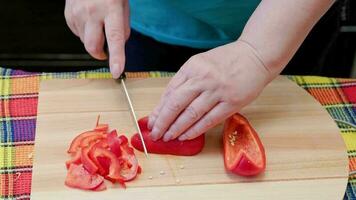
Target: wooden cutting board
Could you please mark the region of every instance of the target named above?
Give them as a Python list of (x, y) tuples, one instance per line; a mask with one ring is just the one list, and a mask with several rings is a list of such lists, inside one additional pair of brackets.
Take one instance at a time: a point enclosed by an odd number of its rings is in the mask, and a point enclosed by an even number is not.
[[(345, 191), (348, 177), (348, 161), (345, 146), (338, 129), (334, 122), (320, 104), (302, 89), (284, 77), (279, 77), (268, 86), (257, 100), (241, 111), (250, 121), (259, 134), (265, 146), (267, 157), (267, 168), (264, 174), (251, 178), (247, 178), (229, 174), (224, 170), (221, 139), (222, 125), (216, 127), (208, 132), (206, 136), (206, 145), (202, 153), (193, 157), (183, 157), (156, 155), (151, 154), (147, 160), (141, 152), (136, 153), (144, 172), (134, 181), (129, 183), (126, 190), (110, 184), (108, 190), (101, 192), (87, 192), (69, 188), (64, 185), (66, 170), (64, 163), (68, 158), (66, 150), (71, 140), (79, 133), (93, 128), (97, 115), (101, 115), (102, 122), (109, 123), (112, 128), (117, 128), (120, 133), (124, 133), (129, 137), (136, 132), (121, 85), (112, 80), (56, 80), (42, 81), (40, 87), (34, 162), (33, 167), (32, 199), (131, 199), (143, 199), (148, 200), (167, 199), (205, 199), (334, 199), (342, 199)], [(168, 82), (169, 78), (127, 79), (127, 86), (139, 118), (149, 114), (158, 101), (160, 96)], [(160, 171), (164, 171), (165, 175), (160, 175)]]

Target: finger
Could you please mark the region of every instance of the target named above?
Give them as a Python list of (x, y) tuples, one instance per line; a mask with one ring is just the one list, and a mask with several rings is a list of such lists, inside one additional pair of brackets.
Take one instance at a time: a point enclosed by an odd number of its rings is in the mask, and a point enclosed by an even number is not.
[(184, 85), (181, 85), (175, 92), (170, 95), (165, 104), (162, 108), (153, 126), (151, 134), (151, 138), (154, 140), (158, 140), (165, 133), (168, 128), (176, 118), (181, 112), (183, 110), (201, 93), (200, 87), (196, 83), (195, 85), (191, 84), (187, 81)]
[(84, 42), (84, 30), (85, 26), (84, 22), (80, 21), (82, 20), (77, 20), (74, 23), (73, 22), (74, 26), (77, 31), (78, 36), (82, 42), (83, 44)]
[(158, 104), (154, 109), (152, 113), (150, 114), (148, 124), (148, 129), (150, 129), (151, 130), (157, 118), (160, 111), (165, 103), (167, 98), (168, 98), (172, 91), (173, 91), (181, 85), (184, 84), (187, 79), (187, 77), (180, 71), (178, 71), (175, 76), (171, 79), (167, 86), (165, 91), (164, 92), (161, 96), (160, 102)]
[(113, 12), (105, 20), (105, 32), (109, 50), (109, 60), (110, 70), (114, 79), (118, 78), (123, 71), (124, 70), (125, 58), (125, 39), (124, 26), (123, 7), (119, 6), (117, 11)]
[(70, 1), (66, 1), (65, 7), (64, 14), (66, 21), (66, 23), (69, 28), (73, 33), (74, 34), (77, 36), (79, 36), (78, 31), (77, 31), (75, 26), (73, 22), (72, 21), (73, 17), (71, 13), (72, 9), (71, 10), (72, 6), (71, 8), (72, 5)]
[(179, 116), (164, 135), (163, 139), (164, 141), (168, 141), (174, 139), (180, 135), (185, 131), (197, 121), (206, 113), (212, 109), (218, 102), (218, 98), (213, 95), (212, 93), (208, 92), (204, 92), (192, 102)]
[(227, 118), (234, 113), (234, 111), (230, 105), (226, 103), (219, 103), (219, 104), (215, 106), (212, 110), (205, 115), (197, 122), (191, 127), (183, 134), (177, 138), (181, 141), (194, 139), (207, 131), (211, 128), (213, 127)]
[(85, 28), (84, 39), (84, 44), (86, 49), (90, 55), (97, 59), (102, 60), (106, 59), (107, 56), (104, 52), (103, 48), (105, 40), (105, 38), (103, 30), (103, 24), (99, 22), (95, 22), (91, 21), (86, 24)]
[(124, 22), (125, 32), (125, 39), (128, 40), (130, 33), (130, 21), (129, 17), (130, 13), (129, 5), (129, 1), (126, 0), (124, 3), (124, 16), (125, 22), (124, 20), (125, 24)]

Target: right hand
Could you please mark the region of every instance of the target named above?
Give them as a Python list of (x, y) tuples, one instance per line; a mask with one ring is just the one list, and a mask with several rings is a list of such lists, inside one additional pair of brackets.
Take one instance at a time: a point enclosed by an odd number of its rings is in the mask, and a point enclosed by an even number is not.
[(114, 78), (118, 78), (124, 70), (125, 62), (125, 43), (130, 34), (129, 13), (129, 5), (128, 0), (66, 0), (65, 11), (65, 17), (69, 27), (74, 34), (80, 38), (89, 54), (97, 59), (103, 60), (107, 58), (104, 48), (105, 38), (107, 42), (110, 56), (109, 60), (110, 70)]

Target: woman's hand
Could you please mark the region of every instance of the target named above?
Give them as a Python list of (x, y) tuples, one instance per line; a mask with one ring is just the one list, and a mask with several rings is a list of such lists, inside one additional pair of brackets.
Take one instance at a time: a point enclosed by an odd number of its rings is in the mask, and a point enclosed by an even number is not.
[(255, 99), (263, 89), (277, 74), (270, 72), (259, 58), (253, 48), (243, 41), (238, 41), (194, 56), (186, 62), (172, 79), (168, 85), (166, 90), (162, 96), (160, 102), (149, 117), (149, 121), (148, 128), (152, 129), (151, 135), (152, 139), (157, 140), (162, 137), (165, 142), (177, 138), (180, 140), (192, 139), (197, 137), (230, 116)]
[(124, 69), (125, 59), (125, 43), (128, 38), (130, 33), (129, 16), (129, 9), (128, 0), (66, 0), (65, 13), (65, 17), (68, 25), (72, 32), (80, 38), (89, 54), (97, 59), (103, 60), (107, 58), (107, 56), (104, 51), (105, 37), (107, 42), (110, 56), (109, 61), (111, 72), (114, 78), (118, 78)]

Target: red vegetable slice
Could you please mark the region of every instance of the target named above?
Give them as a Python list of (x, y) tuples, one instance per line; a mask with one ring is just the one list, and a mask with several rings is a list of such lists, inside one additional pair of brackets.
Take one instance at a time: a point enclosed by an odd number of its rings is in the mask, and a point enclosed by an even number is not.
[(224, 146), (224, 158), (225, 168), (229, 171), (240, 175), (247, 176), (251, 176), (256, 175), (264, 171), (266, 166), (266, 160), (265, 151), (263, 145), (258, 136), (256, 132), (249, 123), (248, 120), (239, 114), (236, 114), (226, 120), (224, 128), (223, 140)]
[(71, 160), (66, 161), (66, 168), (69, 169), (70, 165), (73, 164), (77, 164), (77, 165), (81, 164), (81, 152), (79, 149), (74, 155)]
[(129, 147), (128, 140), (124, 135), (121, 139), (123, 142), (121, 145), (122, 156), (121, 158), (123, 162), (122, 161), (121, 168), (122, 166), (121, 172), (121, 176), (122, 176), (124, 181), (128, 181), (132, 180), (136, 177), (140, 170), (139, 167), (138, 162), (134, 153), (134, 152), (133, 148)]
[(92, 146), (82, 148), (81, 151), (81, 162), (83, 163), (83, 167), (91, 174), (95, 174), (99, 169), (96, 163), (90, 158), (89, 153), (91, 149), (92, 149), (95, 144), (90, 145)]
[(82, 165), (71, 164), (67, 173), (67, 176), (65, 182), (66, 185), (73, 188), (77, 188), (87, 190), (92, 190), (97, 188), (102, 184), (104, 183), (104, 178), (98, 175), (94, 175), (90, 174), (87, 170), (86, 171)]
[(93, 191), (103, 191), (107, 189), (107, 188), (104, 182), (100, 184), (100, 185), (93, 189)]
[[(108, 177), (113, 180), (121, 180), (123, 179), (120, 173), (121, 168), (120, 163), (117, 157), (110, 151), (106, 149), (102, 148), (98, 147), (100, 148), (96, 148), (93, 152), (92, 159), (96, 161), (93, 161), (101, 166), (101, 168), (105, 168), (109, 159), (110, 163), (107, 176)], [(107, 159), (104, 164), (104, 162), (102, 158), (101, 160), (101, 164), (98, 159), (99, 157), (103, 158)]]
[(110, 151), (114, 153), (117, 157), (120, 157), (122, 154), (121, 147), (120, 147), (122, 142), (123, 141), (119, 139), (121, 138), (118, 138), (116, 130), (114, 130), (110, 132), (107, 137), (107, 142), (110, 148)]
[(119, 183), (124, 187), (126, 187), (125, 182), (134, 179), (141, 170), (139, 166), (133, 150), (128, 144), (128, 140), (124, 135), (118, 136), (116, 129), (107, 134), (109, 126), (106, 124), (99, 124), (100, 115), (98, 117), (96, 127), (93, 131), (89, 131), (82, 133), (73, 139), (67, 153), (71, 154), (72, 158), (66, 162), (68, 172), (65, 184), (71, 187), (88, 190), (99, 191), (105, 190), (106, 186), (103, 180), (107, 179), (115, 183)]
[(94, 134), (89, 136), (88, 136), (82, 139), (80, 145), (81, 148), (86, 147), (92, 144), (93, 143), (94, 143), (103, 138), (104, 138), (104, 135), (102, 134)]
[(103, 135), (104, 133), (105, 132), (97, 131), (89, 131), (82, 133), (76, 137), (75, 137), (70, 146), (70, 147), (67, 152), (70, 153), (74, 153), (80, 148), (82, 140), (87, 137), (89, 136), (98, 135)]
[[(177, 139), (166, 142), (162, 140), (154, 141), (149, 137), (150, 132), (147, 126), (148, 121), (148, 117), (144, 117), (138, 121), (141, 131), (143, 135), (146, 146), (148, 152), (152, 153), (161, 154), (167, 154), (185, 156), (190, 156), (195, 155), (201, 152), (204, 146), (205, 142), (205, 138), (204, 134), (192, 140), (180, 141)], [(139, 136), (140, 135), (136, 134), (131, 137), (131, 143), (134, 148), (140, 151), (143, 151), (143, 147)]]

